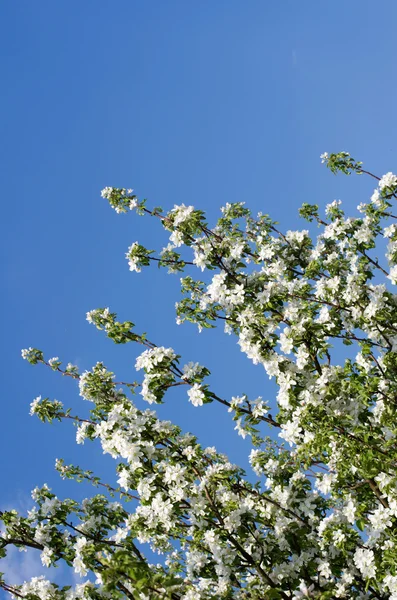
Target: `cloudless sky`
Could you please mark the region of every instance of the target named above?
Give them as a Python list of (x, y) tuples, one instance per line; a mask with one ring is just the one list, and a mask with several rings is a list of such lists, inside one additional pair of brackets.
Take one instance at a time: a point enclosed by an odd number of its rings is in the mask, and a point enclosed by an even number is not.
[[(151, 205), (162, 205), (166, 210), (181, 202), (206, 210), (212, 224), (224, 203), (244, 200), (253, 211), (269, 212), (285, 229), (306, 227), (295, 217), (302, 202), (324, 204), (340, 197), (353, 207), (370, 196), (373, 184), (362, 178), (335, 178), (319, 162), (321, 152), (346, 150), (377, 174), (396, 169), (396, 66), (395, 29), (397, 5), (393, 0), (352, 2), (206, 0), (199, 2), (180, 0), (57, 1), (5, 0), (0, 5), (1, 88), (0, 105), (1, 240), (2, 391), (0, 508), (29, 506), (30, 489), (47, 482), (60, 497), (81, 494), (78, 485), (62, 481), (54, 470), (55, 457), (105, 473), (114, 484), (114, 462), (94, 444), (75, 447), (73, 426), (59, 425), (47, 426), (29, 416), (29, 404), (36, 395), (55, 397), (81, 413), (90, 407), (79, 397), (76, 385), (39, 366), (33, 368), (20, 358), (20, 349), (33, 346), (87, 370), (100, 360), (117, 373), (117, 379), (135, 380), (134, 364), (138, 349), (131, 345), (117, 346), (84, 320), (87, 310), (108, 305), (123, 320), (131, 320), (158, 345), (172, 346), (186, 361), (197, 361), (210, 367), (212, 389), (226, 398), (244, 393), (273, 400), (275, 391), (262, 368), (251, 365), (237, 347), (235, 339), (213, 330), (199, 335), (193, 326), (176, 326), (174, 304), (179, 298), (179, 278), (151, 268), (139, 275), (129, 272), (124, 253), (136, 239), (151, 248), (166, 245), (158, 224), (131, 214), (118, 216), (99, 195), (104, 186), (131, 187)], [(182, 393), (169, 394), (159, 413), (198, 435), (204, 445), (215, 445), (245, 467), (250, 444), (235, 435), (230, 415), (214, 404), (196, 410)], [(15, 558), (12, 569), (22, 577), (36, 574), (23, 557)]]

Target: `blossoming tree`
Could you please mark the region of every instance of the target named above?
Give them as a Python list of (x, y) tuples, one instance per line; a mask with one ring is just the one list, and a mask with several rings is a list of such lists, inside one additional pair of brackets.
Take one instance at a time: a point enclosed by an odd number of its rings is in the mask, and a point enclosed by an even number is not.
[[(135, 330), (133, 322), (119, 322), (115, 313), (103, 308), (88, 312), (87, 319), (117, 344), (136, 343), (144, 347), (135, 368), (143, 374), (139, 382), (119, 383), (101, 362), (85, 373), (57, 358), (48, 359), (35, 347), (21, 351), (28, 363), (44, 365), (78, 382), (81, 397), (91, 403), (90, 418), (82, 419), (54, 399), (36, 398), (30, 408), (42, 421), (69, 420), (77, 425), (77, 442), (99, 439), (103, 451), (115, 458), (117, 475), (111, 486), (92, 473), (58, 459), (56, 467), (62, 477), (91, 483), (98, 489), (82, 502), (59, 498), (46, 486), (33, 491), (34, 508), (24, 516), (16, 511), (2, 512), (1, 558), (11, 546), (39, 552), (44, 566), (64, 563), (83, 577), (83, 583), (63, 588), (40, 576), (18, 586), (2, 577), (0, 586), (15, 598), (69, 600), (80, 598), (202, 600), (221, 599), (397, 599), (397, 303), (392, 286), (397, 283), (397, 226), (393, 208), (397, 195), (397, 177), (390, 172), (380, 178), (364, 170), (347, 152), (321, 156), (333, 173), (369, 175), (378, 181), (369, 203), (360, 204), (355, 217), (346, 217), (338, 200), (327, 205), (324, 216), (317, 206), (304, 204), (299, 214), (321, 230), (314, 241), (307, 230), (282, 232), (266, 214), (253, 217), (243, 203), (226, 204), (216, 225), (210, 228), (202, 211), (181, 204), (165, 214), (161, 208), (149, 208), (129, 190), (106, 187), (101, 194), (117, 212), (151, 216), (170, 233), (170, 244), (157, 254), (135, 241), (126, 254), (132, 272), (154, 264), (182, 274), (182, 299), (177, 305), (177, 322), (191, 321), (201, 328), (215, 327), (220, 320), (227, 333), (236, 335), (242, 352), (278, 383), (277, 412), (271, 411), (262, 398), (225, 398), (207, 384), (208, 368), (184, 361), (172, 348), (160, 347)], [(233, 414), (238, 434), (252, 437), (250, 460), (257, 482), (213, 448), (203, 448), (194, 436), (157, 417), (153, 408), (173, 386), (185, 386), (188, 400), (196, 407), (217, 401)], [(159, 565), (151, 565), (146, 548), (164, 555)], [(205, 283), (193, 276), (195, 268), (210, 272)], [(137, 392), (150, 406), (133, 402)], [(339, 344), (351, 346), (345, 357)]]

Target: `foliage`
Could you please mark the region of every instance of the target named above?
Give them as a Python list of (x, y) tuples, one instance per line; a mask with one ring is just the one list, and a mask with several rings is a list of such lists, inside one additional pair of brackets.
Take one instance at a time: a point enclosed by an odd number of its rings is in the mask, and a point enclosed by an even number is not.
[[(25, 517), (15, 511), (2, 512), (1, 558), (11, 546), (38, 550), (46, 567), (63, 562), (87, 579), (85, 583), (61, 589), (44, 578), (36, 578), (17, 587), (1, 578), (0, 585), (15, 597), (42, 599), (108, 598), (194, 600), (223, 598), (296, 600), (300, 598), (392, 598), (397, 599), (397, 301), (391, 287), (397, 283), (397, 231), (393, 209), (397, 188), (397, 177), (389, 172), (380, 179), (367, 171), (346, 152), (321, 156), (332, 172), (367, 174), (378, 181), (370, 201), (359, 205), (357, 217), (346, 217), (339, 200), (327, 205), (323, 219), (318, 206), (303, 204), (300, 215), (321, 229), (315, 240), (307, 230), (282, 232), (267, 214), (254, 217), (243, 203), (226, 204), (216, 225), (210, 229), (203, 212), (182, 204), (165, 213), (159, 206), (152, 210), (130, 190), (106, 187), (102, 195), (118, 213), (134, 212), (157, 219), (170, 234), (170, 244), (157, 254), (135, 241), (126, 254), (130, 269), (136, 271), (154, 264), (182, 274), (182, 298), (177, 305), (177, 322), (194, 322), (200, 329), (215, 327), (221, 321), (227, 333), (236, 335), (241, 349), (254, 364), (261, 365), (278, 384), (276, 415), (262, 398), (220, 397), (208, 384), (209, 369), (195, 363), (183, 364), (175, 350), (156, 345), (105, 307), (88, 312), (87, 319), (117, 344), (134, 343), (144, 346), (135, 368), (144, 374), (139, 382), (118, 382), (102, 362), (82, 374), (74, 365), (63, 366), (58, 357), (48, 360), (38, 348), (21, 351), (27, 362), (46, 366), (78, 382), (81, 396), (93, 405), (88, 420), (74, 415), (58, 401), (40, 397), (32, 402), (31, 411), (43, 421), (69, 420), (77, 424), (77, 443), (95, 439), (116, 460), (117, 484), (104, 483), (91, 471), (57, 460), (56, 467), (62, 477), (91, 483), (101, 491), (81, 503), (57, 498), (48, 487), (33, 490), (34, 507)], [(257, 482), (213, 448), (203, 448), (194, 436), (157, 417), (152, 408), (143, 409), (131, 398), (137, 391), (148, 404), (162, 403), (169, 388), (185, 385), (188, 399), (195, 407), (216, 401), (232, 412), (238, 434), (252, 438), (250, 460)], [(158, 565), (150, 564), (144, 552), (147, 547), (164, 556)], [(386, 262), (376, 257), (383, 249), (382, 237), (387, 238)], [(205, 281), (193, 278), (194, 267), (201, 269)], [(351, 347), (343, 357), (340, 342)]]

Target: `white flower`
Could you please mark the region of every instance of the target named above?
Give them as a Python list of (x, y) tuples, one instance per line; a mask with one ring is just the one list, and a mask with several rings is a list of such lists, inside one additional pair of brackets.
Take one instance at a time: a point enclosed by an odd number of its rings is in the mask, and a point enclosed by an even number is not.
[(309, 234), (308, 230), (304, 230), (300, 231), (287, 231), (286, 235), (285, 236), (288, 241), (293, 244), (295, 243), (297, 244), (301, 244), (304, 240), (306, 236), (307, 238)]
[(105, 187), (105, 188), (101, 190), (101, 197), (106, 199), (110, 199), (114, 189), (113, 187)]
[(118, 485), (124, 489), (127, 490), (129, 489), (129, 479), (130, 475), (128, 469), (123, 469), (120, 473), (119, 477), (117, 480)]
[(41, 561), (44, 566), (49, 567), (54, 556), (54, 552), (49, 548), (45, 547), (43, 551), (41, 553)]
[(359, 243), (367, 243), (371, 240), (373, 235), (369, 227), (365, 225), (363, 225), (358, 229), (356, 230), (353, 236)]
[(194, 264), (203, 271), (205, 270), (206, 266), (207, 256), (196, 248), (194, 248), (194, 253), (195, 255), (193, 261)]
[(228, 412), (231, 412), (241, 405), (247, 400), (247, 396), (245, 395), (244, 395), (240, 397), (232, 397), (231, 402), (230, 409), (229, 407)]
[(155, 348), (144, 351), (141, 355), (137, 357), (135, 365), (136, 370), (145, 369), (146, 373), (152, 371), (154, 368), (165, 360), (171, 361), (175, 359), (176, 355), (172, 348), (159, 347), (155, 347)]
[(344, 507), (342, 512), (346, 517), (349, 522), (349, 523), (354, 524), (355, 520), (356, 507), (352, 498), (350, 498), (347, 503)]
[(320, 311), (318, 316), (316, 320), (316, 322), (321, 323), (325, 323), (330, 322), (331, 318), (330, 319), (330, 314), (329, 310), (327, 306), (323, 306)]
[(44, 578), (44, 575), (39, 577), (34, 577), (28, 582), (24, 582), (20, 590), (23, 596), (21, 597), (25, 597), (28, 595), (34, 595), (38, 597), (42, 600), (46, 600), (54, 597), (57, 591), (54, 585)]
[(359, 570), (365, 579), (370, 579), (374, 578), (376, 573), (376, 569), (374, 553), (371, 549), (357, 548), (354, 555), (354, 562), (356, 566)]
[(382, 198), (381, 200), (381, 198), (380, 193), (378, 189), (375, 189), (371, 197), (371, 202), (376, 206), (380, 206)]
[(79, 537), (76, 542), (74, 546), (75, 552), (75, 557), (73, 561), (73, 565), (75, 572), (83, 576), (87, 575), (87, 569), (84, 563), (82, 552), (84, 548), (88, 542), (85, 537)]
[(34, 534), (34, 540), (40, 544), (44, 545), (48, 545), (50, 543), (51, 533), (51, 529), (49, 525), (43, 522), (41, 522), (37, 527)]
[(255, 401), (255, 405), (252, 411), (254, 418), (259, 418), (263, 416), (265, 414), (269, 412), (269, 407), (265, 404), (267, 403), (263, 402), (261, 398), (259, 398)]
[(54, 497), (53, 498), (49, 498), (47, 497), (41, 506), (40, 511), (40, 513), (44, 516), (48, 517), (54, 515), (58, 508), (60, 507), (61, 503), (58, 498)]
[(397, 177), (392, 172), (388, 172), (381, 178), (378, 185), (379, 185), (379, 189), (383, 191), (386, 188), (392, 188), (396, 187), (397, 183)]
[(329, 562), (325, 560), (321, 560), (318, 565), (318, 569), (319, 575), (326, 578), (326, 579), (330, 579), (332, 576), (332, 571)]
[(77, 444), (83, 444), (87, 436), (87, 430), (90, 424), (90, 423), (85, 422), (80, 424), (79, 423), (76, 434), (76, 440)]
[(316, 483), (315, 485), (316, 489), (326, 495), (327, 494), (331, 491), (332, 485), (337, 478), (336, 474), (330, 473), (325, 473), (316, 479)]
[(41, 396), (37, 396), (31, 403), (30, 406), (30, 414), (31, 416), (35, 414), (39, 405), (41, 400)]
[(201, 388), (199, 384), (195, 383), (188, 391), (189, 401), (196, 407), (203, 405), (203, 402), (205, 398), (205, 395)]
[(392, 526), (391, 515), (391, 511), (383, 506), (379, 506), (379, 508), (375, 509), (373, 513), (369, 515), (369, 520), (373, 529), (373, 534), (374, 532), (376, 538), (379, 534), (386, 529)]
[(182, 379), (187, 379), (185, 380), (193, 379), (197, 374), (201, 373), (203, 367), (198, 363), (189, 362), (189, 363), (183, 366), (183, 370), (184, 376), (183, 374)]
[(326, 152), (325, 152), (320, 155), (321, 161), (323, 163), (327, 162), (328, 158), (329, 158), (329, 154)]
[(281, 425), (281, 432), (279, 433), (279, 437), (284, 439), (291, 446), (299, 440), (302, 429), (297, 421), (293, 421), (291, 420), (286, 423)]
[(125, 256), (128, 261), (130, 271), (141, 272), (141, 268), (139, 265), (140, 256), (134, 254), (135, 250), (138, 248), (139, 244), (138, 242), (134, 242), (128, 249), (128, 250)]
[(47, 484), (45, 484), (40, 488), (36, 487), (31, 493), (32, 498), (36, 503), (40, 497), (42, 491), (51, 491), (51, 488), (48, 487)]
[(397, 576), (388, 574), (383, 580), (382, 584), (385, 587), (392, 593), (390, 600), (395, 600), (397, 597)]
[(172, 244), (171, 248), (175, 247), (179, 247), (183, 245), (184, 239), (183, 233), (177, 230), (175, 230), (170, 236), (169, 238)]
[(281, 351), (285, 353), (286, 354), (290, 354), (293, 348), (294, 342), (292, 341), (294, 340), (287, 336), (287, 333), (283, 332), (280, 335), (279, 340)]
[(397, 284), (397, 265), (395, 265), (391, 267), (389, 275), (387, 276), (391, 281), (393, 284)]
[(396, 230), (396, 226), (397, 225), (393, 224), (389, 226), (384, 228), (384, 237), (386, 238), (390, 238), (395, 234)]
[(244, 428), (242, 424), (242, 419), (240, 418), (238, 418), (236, 422), (236, 425), (234, 429), (237, 431), (238, 435), (242, 437), (244, 440), (246, 437), (248, 432)]
[(170, 215), (174, 217), (173, 222), (174, 228), (186, 221), (193, 212), (195, 207), (191, 206), (186, 206), (183, 204), (179, 205), (174, 205), (174, 208), (170, 211)]
[(299, 345), (298, 349), (296, 353), (296, 362), (298, 369), (302, 369), (306, 366), (309, 361), (310, 356), (308, 351), (307, 350), (303, 345)]
[(334, 201), (326, 205), (325, 211), (328, 216), (333, 210), (338, 208), (342, 203), (341, 200), (334, 200)]
[(235, 243), (230, 249), (230, 255), (233, 259), (238, 260), (240, 259), (245, 247), (245, 243), (246, 242), (242, 241), (238, 243)]
[(392, 480), (391, 476), (383, 472), (380, 472), (375, 478), (376, 481), (381, 491), (382, 491), (390, 484)]

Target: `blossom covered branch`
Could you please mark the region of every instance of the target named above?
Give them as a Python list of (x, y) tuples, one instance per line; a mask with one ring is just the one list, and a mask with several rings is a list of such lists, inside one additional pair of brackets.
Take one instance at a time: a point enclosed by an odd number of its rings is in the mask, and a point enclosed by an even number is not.
[[(101, 192), (118, 214), (131, 211), (154, 218), (169, 234), (169, 244), (158, 252), (133, 241), (126, 254), (130, 270), (138, 272), (154, 264), (181, 275), (182, 298), (177, 305), (177, 323), (192, 322), (201, 330), (222, 324), (227, 334), (235, 335), (242, 352), (277, 382), (278, 390), (274, 403), (241, 395), (228, 399), (213, 392), (208, 384), (209, 369), (196, 363), (181, 364), (181, 357), (171, 348), (157, 345), (135, 331), (132, 321), (120, 322), (108, 308), (88, 312), (87, 319), (117, 344), (136, 343), (145, 346), (134, 367), (143, 380), (118, 383), (102, 362), (84, 373), (56, 358), (46, 360), (41, 350), (30, 348), (21, 353), (31, 364), (42, 363), (78, 384), (81, 397), (91, 403), (88, 419), (73, 414), (58, 401), (39, 397), (31, 403), (31, 412), (45, 422), (64, 420), (77, 425), (77, 442), (94, 441), (116, 461), (116, 481), (105, 483), (93, 472), (58, 460), (56, 466), (62, 477), (91, 483), (102, 491), (80, 502), (60, 499), (46, 486), (33, 490), (34, 507), (25, 517), (13, 510), (1, 513), (4, 529), (0, 541), (0, 559), (11, 545), (39, 553), (45, 567), (64, 562), (87, 581), (62, 588), (42, 577), (17, 586), (0, 578), (0, 586), (14, 597), (32, 599), (118, 598), (191, 600), (232, 599), (397, 599), (397, 303), (394, 287), (397, 283), (397, 228), (393, 211), (397, 193), (397, 178), (392, 172), (378, 178), (345, 152), (320, 157), (333, 173), (368, 175), (378, 184), (369, 201), (359, 205), (355, 217), (346, 216), (339, 200), (326, 205), (324, 217), (316, 205), (304, 204), (299, 211), (309, 228), (285, 232), (265, 214), (252, 215), (243, 203), (226, 204), (217, 223), (210, 228), (202, 211), (182, 204), (165, 213), (159, 206), (151, 209), (129, 189), (107, 187)], [(199, 410), (212, 410), (204, 405), (217, 401), (233, 414), (238, 434), (251, 440), (250, 461), (253, 473), (248, 476), (214, 448), (203, 448), (196, 437), (157, 417), (153, 406), (164, 401), (176, 386), (186, 390), (186, 398)], [(162, 555), (159, 564), (150, 564), (148, 549)]]

